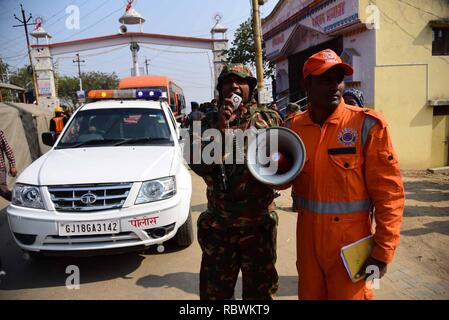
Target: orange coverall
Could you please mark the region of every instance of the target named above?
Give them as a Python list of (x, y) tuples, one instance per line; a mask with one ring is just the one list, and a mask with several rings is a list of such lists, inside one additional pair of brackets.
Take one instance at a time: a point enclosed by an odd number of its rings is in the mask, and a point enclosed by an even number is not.
[(306, 150), (306, 160), (303, 170), (293, 182), (293, 189), (297, 197), (298, 212), (297, 227), (297, 266), (299, 277), (299, 299), (371, 299), (373, 292), (365, 286), (365, 281), (352, 282), (345, 268), (340, 255), (340, 248), (373, 233), (372, 222), (370, 218), (370, 207), (374, 205), (376, 223), (372, 256), (377, 259), (386, 263), (391, 262), (399, 241), (404, 203), (404, 191), (397, 156), (392, 146), (385, 120), (375, 111), (345, 105), (343, 98), (334, 112), (321, 127), (312, 121), (308, 111), (295, 117), (291, 127), (303, 140)]

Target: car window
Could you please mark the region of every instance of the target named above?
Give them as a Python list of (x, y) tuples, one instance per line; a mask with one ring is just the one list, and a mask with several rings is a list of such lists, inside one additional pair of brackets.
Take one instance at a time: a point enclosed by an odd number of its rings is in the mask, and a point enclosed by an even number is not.
[(142, 144), (160, 144), (166, 142), (173, 142), (173, 138), (170, 131), (166, 118), (162, 110), (142, 108), (116, 108), (114, 109), (104, 109), (86, 110), (78, 112), (70, 123), (59, 143), (57, 147), (69, 147), (79, 145), (84, 142), (96, 141), (95, 146), (108, 145), (112, 145), (123, 140), (137, 140)]

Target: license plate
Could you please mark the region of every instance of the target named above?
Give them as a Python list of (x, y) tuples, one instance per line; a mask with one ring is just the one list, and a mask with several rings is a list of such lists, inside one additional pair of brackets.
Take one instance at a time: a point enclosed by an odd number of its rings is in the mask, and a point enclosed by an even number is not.
[(59, 236), (84, 235), (109, 234), (120, 233), (120, 225), (119, 220), (110, 220), (108, 221), (101, 221), (79, 222), (69, 222), (59, 223)]

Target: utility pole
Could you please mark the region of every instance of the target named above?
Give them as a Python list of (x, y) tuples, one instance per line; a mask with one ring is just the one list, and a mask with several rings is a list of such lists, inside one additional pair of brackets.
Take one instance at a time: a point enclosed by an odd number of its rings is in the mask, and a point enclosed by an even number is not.
[(149, 62), (150, 61), (152, 60), (146, 58), (146, 55), (145, 57), (145, 61), (146, 71), (146, 75), (150, 75), (149, 74), (148, 68)]
[(130, 46), (130, 49), (132, 53), (132, 57), (134, 73), (132, 76), (140, 76), (138, 61), (138, 57), (137, 54), (140, 48), (137, 42), (132, 42)]
[(36, 76), (33, 64), (31, 55), (31, 51), (28, 32), (28, 25), (35, 25), (35, 23), (27, 23), (31, 20), (32, 16), (30, 12), (29, 17), (27, 20), (25, 17), (25, 12), (23, 8), (22, 4), (20, 4), (22, 16), (22, 20), (20, 20), (14, 13), (14, 18), (20, 22), (22, 24), (12, 26), (15, 27), (24, 27), (26, 37), (28, 54), (30, 66), (32, 71), (32, 75), (34, 86), (34, 87), (36, 102), (38, 105), (38, 88)]
[(263, 61), (262, 58), (262, 48), (261, 27), (259, 7), (259, 4), (264, 4), (265, 1), (256, 0), (252, 0), (253, 24), (255, 48), (256, 69), (257, 75), (257, 86), (258, 92), (259, 102), (261, 102), (261, 93), (265, 91), (264, 84)]
[(84, 60), (80, 60), (80, 57), (78, 52), (76, 55), (76, 60), (73, 60), (73, 63), (77, 63), (78, 67), (78, 68), (79, 81), (80, 91), (84, 90), (82, 88), (82, 81), (81, 76), (80, 63), (84, 63), (86, 61)]

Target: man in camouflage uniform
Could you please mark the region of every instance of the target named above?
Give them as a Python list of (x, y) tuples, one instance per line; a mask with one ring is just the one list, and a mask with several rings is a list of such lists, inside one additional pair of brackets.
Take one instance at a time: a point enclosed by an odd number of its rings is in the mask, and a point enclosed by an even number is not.
[[(200, 299), (232, 299), (237, 278), (240, 270), (242, 271), (243, 287), (243, 299), (271, 299), (278, 289), (278, 275), (275, 268), (277, 215), (273, 206), (273, 190), (255, 179), (245, 164), (231, 164), (190, 164), (191, 169), (202, 177), (207, 185), (208, 209), (199, 216), (198, 223), (198, 240), (202, 250), (202, 256), (200, 276)], [(219, 129), (223, 133), (226, 128), (246, 130), (252, 127), (259, 129), (275, 126), (281, 126), (281, 120), (275, 112), (257, 104), (252, 96), (257, 82), (250, 70), (239, 64), (235, 65), (225, 66), (218, 79), (217, 89), (220, 95), (219, 107), (218, 111), (208, 113), (201, 123), (201, 131), (211, 128)], [(243, 98), (239, 108), (233, 112), (231, 97), (233, 93)], [(220, 167), (225, 173), (228, 189), (224, 190), (221, 183)]]

